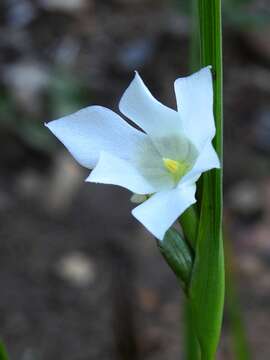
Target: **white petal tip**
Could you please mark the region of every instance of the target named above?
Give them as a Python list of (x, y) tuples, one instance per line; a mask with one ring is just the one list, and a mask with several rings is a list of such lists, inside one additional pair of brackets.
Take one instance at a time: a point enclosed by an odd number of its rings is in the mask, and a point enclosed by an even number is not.
[(50, 121), (48, 122), (44, 122), (43, 125), (49, 129), (50, 131), (51, 129), (51, 124), (52, 126), (51, 122), (52, 123), (55, 121)]
[(45, 122), (44, 123), (45, 128), (46, 127), (53, 132), (53, 130), (55, 123), (59, 120), (51, 120), (53, 121)]
[(97, 179), (96, 181), (94, 169), (92, 169), (92, 170), (86, 179), (84, 180), (85, 182), (98, 183)]
[(131, 212), (134, 218), (135, 216), (136, 220), (140, 222), (154, 237), (160, 241), (162, 241), (165, 235), (165, 231), (163, 234), (163, 232), (157, 233), (153, 228), (149, 226), (145, 223), (143, 218), (139, 215), (139, 213), (138, 206), (131, 211)]

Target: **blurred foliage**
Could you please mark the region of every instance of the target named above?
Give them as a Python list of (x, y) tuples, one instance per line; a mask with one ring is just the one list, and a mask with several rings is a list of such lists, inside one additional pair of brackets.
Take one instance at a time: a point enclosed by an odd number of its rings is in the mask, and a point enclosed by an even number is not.
[(244, 30), (246, 26), (260, 27), (270, 23), (270, 9), (269, 5), (262, 7), (256, 6), (255, 0), (228, 0), (224, 3), (223, 10), (224, 18), (224, 22), (231, 24), (235, 26), (240, 27)]
[[(0, 127), (2, 136), (5, 134), (12, 134), (18, 138), (29, 147), (42, 152), (50, 152), (54, 150), (56, 145), (56, 140), (41, 122), (44, 115), (37, 115), (30, 114), (19, 108), (12, 94), (5, 87), (0, 90)], [(46, 121), (49, 121), (77, 110), (83, 106), (88, 101), (86, 96), (87, 92), (85, 87), (66, 72), (57, 72), (51, 76), (48, 87), (45, 92), (42, 102), (42, 114), (46, 114), (47, 118)]]
[(0, 124), (1, 132), (2, 136), (6, 134), (12, 134), (20, 139), (24, 143), (34, 149), (39, 150), (45, 151), (51, 148), (54, 142), (52, 140), (49, 134), (45, 129), (41, 123), (36, 121), (37, 120), (17, 109), (16, 104), (12, 96), (4, 89), (0, 94)]
[(3, 344), (1, 340), (0, 343), (0, 360), (8, 360), (8, 356), (4, 345)]
[(89, 100), (89, 90), (85, 84), (81, 81), (76, 79), (65, 71), (57, 71), (52, 78), (48, 90), (48, 98), (49, 112), (53, 118), (62, 116), (73, 112), (84, 106)]

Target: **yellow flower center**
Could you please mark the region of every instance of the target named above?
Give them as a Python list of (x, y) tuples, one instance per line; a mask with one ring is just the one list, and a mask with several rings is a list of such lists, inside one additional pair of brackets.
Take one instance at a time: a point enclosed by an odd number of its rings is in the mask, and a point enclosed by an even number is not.
[(179, 179), (185, 175), (190, 168), (190, 164), (189, 164), (185, 161), (181, 160), (177, 161), (172, 159), (167, 158), (163, 158), (163, 162), (165, 167), (173, 176), (176, 182), (180, 180)]

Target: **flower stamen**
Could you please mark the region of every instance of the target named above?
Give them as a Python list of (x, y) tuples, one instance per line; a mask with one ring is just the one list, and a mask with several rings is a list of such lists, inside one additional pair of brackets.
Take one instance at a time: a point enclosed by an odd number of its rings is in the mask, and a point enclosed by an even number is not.
[(165, 167), (173, 176), (176, 182), (180, 180), (179, 179), (185, 175), (190, 168), (190, 165), (185, 161), (181, 160), (177, 161), (169, 158), (163, 158), (163, 162)]

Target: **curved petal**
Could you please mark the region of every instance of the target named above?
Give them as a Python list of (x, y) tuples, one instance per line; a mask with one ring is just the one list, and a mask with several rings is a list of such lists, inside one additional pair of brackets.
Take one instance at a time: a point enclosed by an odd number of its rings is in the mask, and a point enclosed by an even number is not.
[(160, 240), (162, 240), (166, 232), (179, 216), (191, 205), (196, 202), (195, 196), (196, 186), (194, 184), (189, 186), (184, 186), (167, 191), (160, 192), (155, 194), (142, 204), (135, 208), (132, 212), (133, 216), (143, 224), (154, 236)]
[(220, 161), (216, 152), (211, 142), (205, 146), (205, 147), (198, 157), (193, 167), (181, 180), (179, 184), (181, 187), (183, 183), (184, 184), (189, 183), (193, 183), (198, 180), (201, 174), (202, 173), (211, 169), (216, 168), (220, 168)]
[[(115, 156), (105, 152), (101, 152), (97, 165), (86, 180), (92, 182), (105, 184), (118, 185), (123, 187), (139, 195), (152, 194), (165, 188), (166, 189), (174, 186), (173, 181), (170, 176), (162, 176), (162, 174), (157, 172), (157, 170), (153, 169), (153, 174), (146, 172), (149, 169), (146, 169), (138, 163), (136, 164), (132, 164), (127, 160), (121, 159)], [(163, 172), (167, 175), (166, 171)]]
[(140, 194), (149, 194), (155, 192), (156, 190), (138, 170), (130, 163), (126, 160), (124, 160), (105, 152), (101, 152), (98, 163), (89, 176), (86, 181), (97, 183), (109, 184), (121, 186), (135, 193)]
[(171, 135), (181, 131), (182, 128), (180, 119), (176, 111), (165, 106), (155, 99), (145, 85), (137, 72), (136, 72), (134, 78), (124, 93), (119, 104), (119, 108), (121, 112), (135, 123), (154, 139)]
[(145, 134), (137, 130), (131, 126), (118, 115), (112, 111), (102, 106), (90, 106), (77, 112), (54, 121), (45, 124), (53, 133), (66, 147), (78, 162), (82, 165), (88, 168), (93, 168), (97, 162), (101, 151), (107, 151), (117, 156), (127, 159), (133, 158), (137, 148), (140, 147), (147, 137)]
[(213, 92), (212, 81), (211, 66), (202, 69), (193, 75), (186, 77), (177, 79), (174, 84), (178, 110), (181, 118), (186, 135), (199, 151), (203, 148), (207, 140), (212, 140), (215, 134), (215, 125), (213, 113)]

